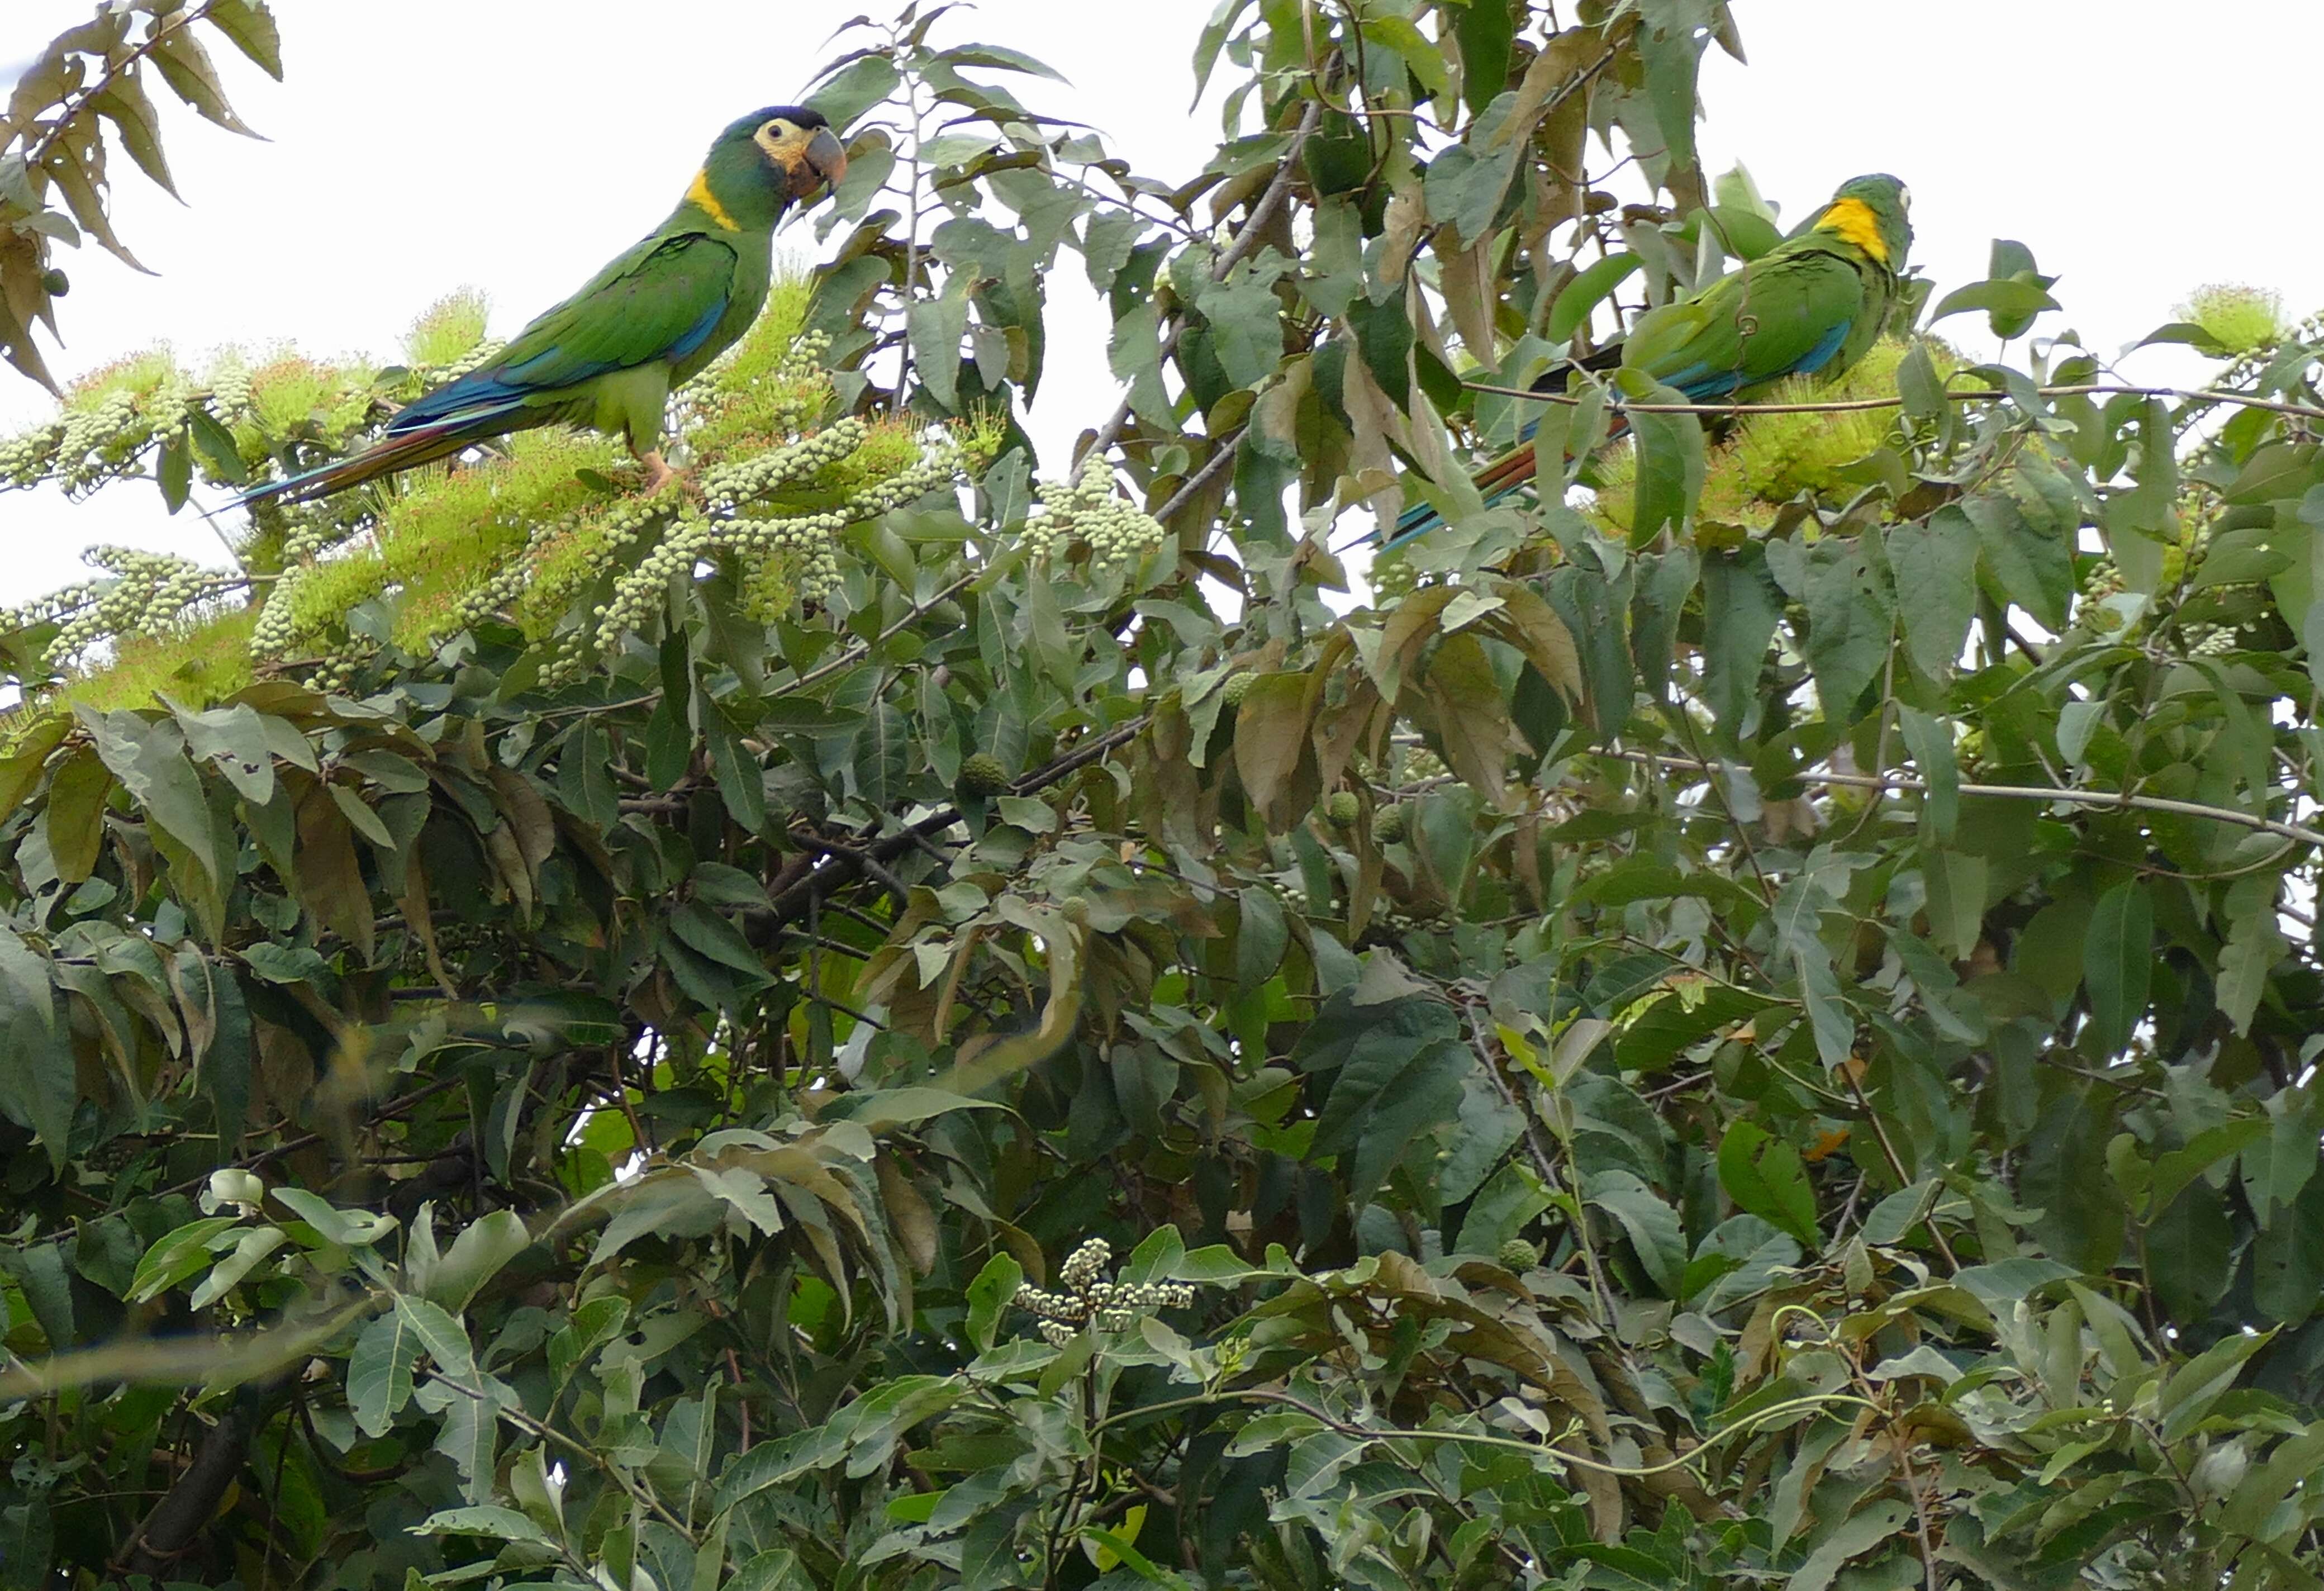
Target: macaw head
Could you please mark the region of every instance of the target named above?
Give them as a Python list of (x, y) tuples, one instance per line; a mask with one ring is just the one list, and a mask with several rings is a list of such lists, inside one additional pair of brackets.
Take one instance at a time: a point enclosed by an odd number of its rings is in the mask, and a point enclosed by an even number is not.
[(844, 149), (822, 115), (809, 108), (772, 105), (732, 122), (715, 141), (687, 197), (727, 229), (770, 221), (794, 199), (806, 200), (841, 180), (848, 165)]
[(1880, 172), (1856, 177), (1842, 184), (1814, 223), (1816, 229), (1833, 232), (1865, 252), (1891, 273), (1902, 270), (1912, 239), (1909, 189), (1895, 177)]

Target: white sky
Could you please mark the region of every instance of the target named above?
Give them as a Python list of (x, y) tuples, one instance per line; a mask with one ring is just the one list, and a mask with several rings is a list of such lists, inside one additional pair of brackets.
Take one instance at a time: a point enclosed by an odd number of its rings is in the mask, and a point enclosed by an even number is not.
[[(583, 6), (497, 0), (402, 0), (392, 5), (278, 0), (288, 79), (280, 87), (217, 46), (235, 106), (271, 143), (236, 138), (170, 106), (166, 138), (184, 208), (117, 164), (117, 232), (160, 276), (139, 278), (91, 246), (63, 257), (74, 288), (60, 308), (69, 346), (50, 355), (60, 379), (165, 338), (193, 361), (223, 343), (390, 356), (414, 314), (455, 286), (484, 288), (503, 334), (570, 291), (665, 214), (723, 123), (759, 105), (797, 98), (831, 31), (864, 0), (667, 0), (601, 27)], [(2072, 325), (2106, 353), (2153, 328), (2195, 284), (2229, 279), (2279, 290), (2294, 315), (2324, 306), (2324, 222), (2307, 199), (2317, 64), (2324, 60), (2324, 0), (1738, 0), (1749, 68), (1713, 52), (1705, 77), (1704, 163), (1715, 171), (1740, 159), (1790, 218), (1858, 171), (1893, 171), (1914, 190), (1916, 262), (1944, 288), (1982, 276), (1989, 239), (2012, 236), (2031, 245), (2069, 310), (2040, 329)], [(1212, 0), (1149, 0), (1131, 12), (1072, 0), (988, 0), (938, 26), (1027, 50), (1060, 69), (1075, 87), (1028, 82), (1029, 103), (1101, 125), (1140, 171), (1181, 180), (1199, 168), (1217, 134), (1213, 115), (1188, 116), (1188, 58)], [(217, 560), (211, 534), (191, 511), (169, 520), (150, 484), (130, 484), (74, 506), (52, 492), (0, 494), (0, 602), (14, 602), (82, 576), (81, 546), (114, 541)], [(1072, 258), (1053, 283), (1049, 367), (1033, 430), (1046, 447), (1111, 412), (1102, 324)], [(0, 14), (0, 68), (14, 68), (90, 9), (88, 0), (10, 0)], [(0, 367), (0, 434), (45, 415), (46, 394)], [(2159, 350), (2133, 358), (2133, 375), (2185, 380), (2200, 371), (2182, 352)], [(794, 227), (788, 245), (811, 254), (812, 231)], [(1978, 317), (1942, 328), (1965, 341)]]

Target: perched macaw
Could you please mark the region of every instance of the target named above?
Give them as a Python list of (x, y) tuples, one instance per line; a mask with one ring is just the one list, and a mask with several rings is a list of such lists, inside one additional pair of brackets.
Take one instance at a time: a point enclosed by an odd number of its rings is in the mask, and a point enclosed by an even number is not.
[(528, 324), (490, 364), (428, 392), (392, 417), (379, 440), (362, 452), (253, 490), (239, 504), (278, 496), (295, 501), (316, 497), (447, 455), (494, 436), (557, 421), (621, 434), (647, 470), (649, 489), (659, 488), (673, 474), (658, 449), (670, 388), (698, 372), (745, 331), (763, 306), (771, 277), (772, 231), (789, 204), (838, 182), (846, 169), (845, 153), (820, 114), (797, 106), (770, 106), (736, 120), (721, 133), (670, 217), (570, 296)]
[[(1695, 402), (1745, 402), (1783, 378), (1806, 374), (1835, 378), (1854, 365), (1881, 335), (1910, 245), (1909, 190), (1895, 177), (1873, 173), (1846, 181), (1818, 214), (1776, 246), (1690, 297), (1650, 310), (1639, 318), (1625, 341), (1586, 365), (1638, 370)], [(1519, 445), (1480, 471), (1473, 482), (1489, 504), (1534, 478), (1536, 417), (1525, 423)], [(1385, 546), (1393, 547), (1425, 533), (1440, 522), (1435, 509), (1424, 504), (1406, 511)], [(1561, 370), (1536, 384), (1544, 392), (1563, 377)]]

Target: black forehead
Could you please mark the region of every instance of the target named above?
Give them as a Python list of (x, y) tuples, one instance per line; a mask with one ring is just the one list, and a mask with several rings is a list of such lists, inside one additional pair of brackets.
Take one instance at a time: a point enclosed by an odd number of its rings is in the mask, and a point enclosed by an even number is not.
[(807, 129), (816, 129), (827, 125), (826, 119), (816, 110), (798, 106), (776, 105), (762, 107), (743, 119), (754, 126), (779, 118)]

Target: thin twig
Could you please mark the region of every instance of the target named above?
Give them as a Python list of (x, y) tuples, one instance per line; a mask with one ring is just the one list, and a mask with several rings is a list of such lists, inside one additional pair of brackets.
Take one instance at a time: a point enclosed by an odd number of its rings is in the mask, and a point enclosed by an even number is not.
[(208, 16), (212, 5), (206, 2), (175, 16), (158, 19), (151, 35), (110, 64), (97, 81), (59, 107), (59, 116), (27, 150), (23, 157), (26, 171), (39, 169), (77, 118), (106, 93), (130, 69), (157, 49), (168, 36)]
[[(1902, 408), (1902, 397), (1791, 402), (1664, 403), (1609, 400), (1609, 412), (1732, 416), (1763, 413), (1838, 413)], [(2324, 409), (2206, 389), (2197, 390), (2098, 384), (2034, 388), (2037, 397), (2123, 395), (2224, 403), (2261, 410), (2324, 421)], [(1460, 384), (1470, 391), (1572, 406), (1583, 401), (1577, 395), (1465, 380)], [(1961, 402), (2007, 400), (2015, 395), (2005, 389), (1994, 388), (1971, 391), (1950, 390), (1941, 395), (1947, 401)]]
[(922, 603), (917, 604), (893, 623), (884, 628), (870, 640), (853, 643), (837, 655), (785, 684), (777, 686), (768, 693), (770, 699), (779, 698), (806, 689), (861, 660), (863, 656), (936, 606), (973, 585), (978, 577), (973, 574), (960, 578)]
[(1238, 430), (1221, 439), (1213, 457), (1182, 484), (1179, 488), (1152, 516), (1157, 522), (1165, 523), (1238, 456), (1240, 433)]
[[(1248, 212), (1245, 220), (1213, 269), (1213, 281), (1223, 281), (1229, 272), (1257, 246), (1259, 232), (1286, 195), (1305, 144), (1319, 125), (1323, 107), (1319, 101), (1309, 100), (1268, 186)], [(1131, 417), (1132, 406), (1127, 394), (1085, 454), (1104, 454), (1118, 445)], [(1181, 328), (1175, 326), (1158, 345), (1157, 362), (1167, 360), (1177, 347)]]
[[(2324, 831), (2222, 807), (2129, 792), (1963, 782), (1956, 787), (1960, 796), (2068, 803), (2098, 809), (2126, 809), (2156, 811), (2222, 822), (2324, 849)], [(1851, 774), (1833, 771), (1803, 770), (1784, 776), (1805, 782), (1840, 785), (1886, 793), (1929, 793), (1926, 781), (1886, 775)], [(1607, 754), (1633, 763), (1683, 769), (1709, 774), (1717, 771), (1711, 763), (1694, 758), (1639, 751), (1619, 751)]]

